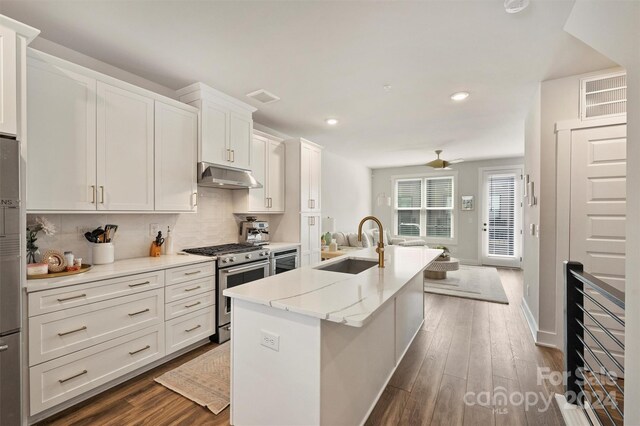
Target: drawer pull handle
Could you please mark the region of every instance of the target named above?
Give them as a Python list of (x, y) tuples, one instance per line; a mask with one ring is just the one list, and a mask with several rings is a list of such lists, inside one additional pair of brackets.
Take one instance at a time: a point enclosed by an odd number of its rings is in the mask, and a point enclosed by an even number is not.
[(199, 301), (197, 302), (189, 305), (185, 305), (185, 308), (190, 308), (201, 304), (201, 302)]
[(83, 326), (77, 329), (65, 332), (59, 333), (57, 334), (62, 337), (63, 336), (78, 332), (82, 331), (87, 330), (87, 326)]
[(143, 351), (150, 349), (150, 345), (146, 345), (146, 346), (140, 349), (130, 352), (129, 353), (130, 355), (134, 355)]
[(144, 282), (133, 284), (129, 284), (129, 287), (133, 288), (136, 287), (148, 284), (150, 284), (150, 281), (146, 281)]
[(86, 297), (86, 294), (79, 294), (81, 295), (77, 295), (64, 298), (57, 298), (58, 302), (63, 302), (67, 301), (81, 298)]
[(131, 317), (145, 313), (150, 311), (150, 309), (149, 308), (136, 312), (127, 314)]
[(9, 346), (7, 345), (1, 345), (0, 348), (0, 352), (3, 352), (8, 350), (9, 348)]
[(61, 384), (73, 379), (79, 377), (88, 373), (88, 371), (87, 370), (83, 370), (83, 371), (74, 375), (64, 379), (60, 379), (59, 382)]
[(185, 272), (184, 275), (194, 275), (202, 272), (200, 271), (202, 270), (198, 270), (198, 271), (189, 272)]
[(190, 288), (185, 289), (184, 291), (188, 291), (187, 292), (196, 290), (201, 288), (201, 287), (199, 284), (198, 286)]
[(190, 332), (195, 330), (201, 327), (201, 324), (200, 326), (199, 324), (189, 329), (186, 329), (185, 332)]

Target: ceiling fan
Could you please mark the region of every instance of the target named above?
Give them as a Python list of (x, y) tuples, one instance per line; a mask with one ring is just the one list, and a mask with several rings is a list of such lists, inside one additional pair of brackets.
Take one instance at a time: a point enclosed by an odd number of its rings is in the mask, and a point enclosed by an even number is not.
[(435, 169), (450, 169), (449, 165), (463, 162), (465, 160), (461, 159), (457, 159), (449, 161), (440, 158), (440, 154), (442, 153), (442, 150), (436, 150), (435, 152), (438, 158), (427, 163), (426, 164), (426, 165)]

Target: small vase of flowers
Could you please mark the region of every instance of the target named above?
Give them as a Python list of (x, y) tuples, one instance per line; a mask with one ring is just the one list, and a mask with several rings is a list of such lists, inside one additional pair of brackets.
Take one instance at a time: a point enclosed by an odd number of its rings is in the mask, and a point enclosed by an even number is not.
[(32, 264), (37, 262), (36, 258), (39, 253), (38, 246), (36, 246), (37, 237), (40, 232), (44, 232), (45, 235), (49, 236), (53, 236), (56, 230), (54, 225), (50, 221), (43, 217), (36, 217), (33, 221), (27, 224), (27, 263)]
[(439, 257), (439, 260), (448, 260), (450, 257), (450, 253), (449, 249), (445, 246), (440, 245), (435, 247), (435, 249), (438, 249), (443, 250)]

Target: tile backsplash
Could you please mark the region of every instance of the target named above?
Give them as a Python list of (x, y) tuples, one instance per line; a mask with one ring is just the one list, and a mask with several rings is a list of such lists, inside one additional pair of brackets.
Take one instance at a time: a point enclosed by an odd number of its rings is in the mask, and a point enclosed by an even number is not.
[[(56, 226), (56, 234), (50, 237), (40, 233), (36, 243), (41, 253), (48, 249), (54, 249), (62, 251), (73, 251), (76, 256), (82, 257), (84, 263), (91, 263), (91, 247), (82, 234), (87, 231), (106, 224), (116, 224), (119, 228), (114, 241), (116, 259), (123, 259), (148, 256), (150, 245), (154, 238), (150, 234), (150, 224), (158, 224), (164, 236), (169, 225), (171, 228), (171, 233), (174, 240), (174, 247), (176, 251), (186, 248), (233, 242), (238, 242), (238, 225), (240, 218), (236, 218), (233, 213), (232, 191), (212, 188), (199, 187), (198, 213), (168, 214), (92, 214), (58, 214), (36, 215), (46, 217)], [(34, 215), (28, 215), (28, 221), (33, 219)]]

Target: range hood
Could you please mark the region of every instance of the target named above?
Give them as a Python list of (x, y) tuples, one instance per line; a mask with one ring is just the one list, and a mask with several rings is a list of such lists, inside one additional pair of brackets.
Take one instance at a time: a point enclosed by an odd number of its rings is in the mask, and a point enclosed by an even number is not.
[(250, 171), (212, 164), (201, 161), (198, 165), (198, 185), (202, 186), (226, 189), (244, 189), (261, 188), (264, 186), (254, 178)]

